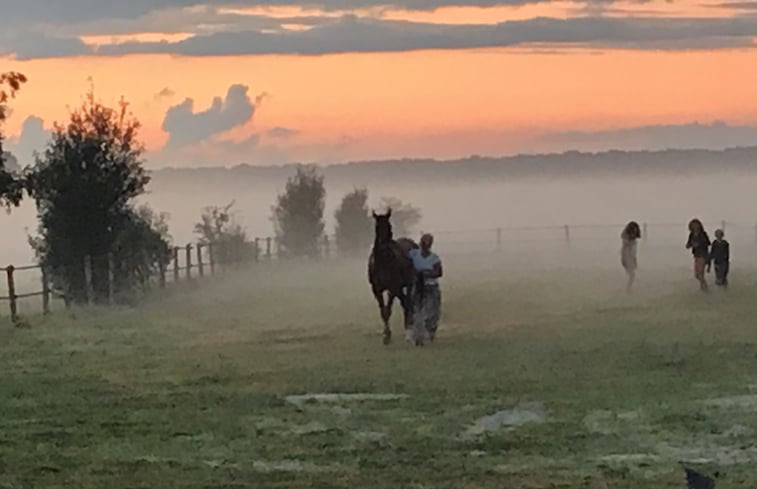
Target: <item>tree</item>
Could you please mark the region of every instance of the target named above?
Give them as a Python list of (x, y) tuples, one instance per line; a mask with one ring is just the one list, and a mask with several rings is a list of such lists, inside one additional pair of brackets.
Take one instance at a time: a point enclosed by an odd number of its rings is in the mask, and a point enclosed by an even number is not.
[(353, 256), (367, 249), (370, 245), (372, 238), (372, 219), (367, 205), (368, 195), (367, 188), (356, 189), (344, 196), (340, 206), (335, 212), (336, 226), (336, 242), (339, 252), (348, 255)]
[(399, 199), (392, 197), (384, 197), (381, 202), (383, 207), (392, 209), (391, 220), (395, 237), (407, 237), (412, 233), (416, 231), (417, 226), (420, 222), (422, 217), (421, 211), (409, 204), (404, 203)]
[(250, 245), (244, 228), (236, 222), (231, 209), (234, 205), (234, 201), (223, 207), (209, 206), (204, 209), (200, 222), (195, 225), (195, 233), (199, 236), (201, 244), (214, 246), (214, 260), (222, 264), (238, 262), (247, 258), (250, 252)]
[(9, 208), (12, 206), (18, 206), (21, 200), (23, 191), (23, 183), (16, 177), (12, 171), (8, 171), (5, 164), (7, 156), (2, 147), (3, 138), (2, 127), (8, 113), (8, 101), (13, 98), (23, 83), (27, 81), (26, 77), (22, 74), (14, 72), (9, 72), (0, 74), (0, 204)]
[(73, 111), (66, 125), (56, 124), (52, 138), (43, 155), (26, 174), (27, 191), (37, 203), (40, 236), (33, 241), (41, 264), (48, 269), (55, 286), (63, 288), (73, 301), (82, 302), (87, 298), (84, 265), (86, 256), (91, 257), (96, 300), (107, 298), (108, 286), (108, 254), (112, 254), (118, 292), (124, 292), (133, 287), (160, 263), (167, 260), (169, 248), (165, 216), (156, 216), (147, 208), (135, 209), (134, 199), (143, 193), (150, 179), (143, 167), (143, 147), (137, 138), (139, 123), (128, 111), (128, 104), (122, 100), (117, 109), (107, 107), (96, 101), (91, 91), (79, 109)]
[(323, 217), (325, 202), (325, 189), (323, 176), (318, 175), (315, 166), (298, 166), (296, 174), (288, 179), (284, 193), (278, 196), (276, 205), (272, 209), (272, 219), (280, 253), (286, 256), (305, 256), (316, 257), (319, 252), (319, 243), (324, 231)]

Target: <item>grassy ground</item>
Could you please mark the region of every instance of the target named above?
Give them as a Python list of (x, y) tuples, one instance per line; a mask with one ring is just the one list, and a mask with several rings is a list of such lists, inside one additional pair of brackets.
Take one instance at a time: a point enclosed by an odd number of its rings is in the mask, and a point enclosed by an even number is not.
[[(31, 329), (14, 329), (0, 320), (0, 488), (330, 487), (411, 488), (684, 487), (680, 461), (708, 472), (716, 470), (726, 474), (717, 487), (754, 488), (757, 432), (754, 410), (757, 405), (757, 289), (750, 274), (735, 275), (731, 292), (701, 296), (686, 266), (642, 272), (638, 291), (630, 298), (623, 293), (623, 275), (615, 268), (567, 266), (538, 269), (532, 264), (448, 259), (444, 288), (444, 316), (438, 343), (420, 350), (402, 343), (397, 309), (394, 344), (382, 347), (378, 314), (366, 284), (364, 264), (285, 265), (238, 272), (194, 290), (186, 289), (152, 299), (141, 309), (78, 311), (75, 319), (59, 313), (45, 319), (30, 317)], [(402, 394), (408, 396), (391, 400), (288, 403), (284, 396), (318, 392)], [(483, 416), (519, 407), (531, 422), (473, 436), (465, 433)]]

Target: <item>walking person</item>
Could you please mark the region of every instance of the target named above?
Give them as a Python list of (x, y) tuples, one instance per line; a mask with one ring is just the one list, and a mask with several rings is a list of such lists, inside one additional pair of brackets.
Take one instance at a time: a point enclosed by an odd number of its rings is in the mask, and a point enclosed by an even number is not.
[(442, 262), (438, 255), (432, 251), (434, 239), (431, 234), (424, 234), (420, 240), (420, 247), (410, 251), (410, 257), (423, 285), (414, 287), (413, 295), (414, 303), (413, 317), (415, 329), (420, 327), (424, 329), (423, 334), (433, 341), (437, 332), (441, 309), (441, 294), (439, 286), (439, 280), (443, 275)]
[(631, 221), (626, 226), (621, 234), (622, 247), (621, 248), (621, 263), (627, 275), (628, 279), (626, 289), (629, 294), (631, 291), (635, 280), (637, 265), (637, 241), (641, 236), (641, 232), (639, 224), (635, 221)]
[(689, 230), (689, 236), (686, 244), (686, 248), (691, 250), (694, 260), (694, 274), (700, 285), (700, 289), (706, 293), (709, 289), (705, 277), (705, 270), (710, 263), (710, 240), (700, 220), (696, 218), (690, 221), (688, 226)]
[(728, 278), (730, 259), (730, 246), (728, 241), (724, 239), (724, 232), (721, 228), (715, 231), (716, 239), (712, 242), (710, 254), (711, 261), (708, 265), (708, 272), (712, 263), (714, 263), (716, 280), (716, 285), (727, 289), (728, 285)]

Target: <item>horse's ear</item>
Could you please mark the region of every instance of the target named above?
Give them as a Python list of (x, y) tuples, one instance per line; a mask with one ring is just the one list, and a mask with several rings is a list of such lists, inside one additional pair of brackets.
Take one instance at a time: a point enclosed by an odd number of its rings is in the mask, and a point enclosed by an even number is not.
[(372, 211), (372, 215), (375, 220), (376, 218), (377, 220), (378, 216), (375, 211)]
[(388, 208), (387, 211), (386, 216), (387, 218), (391, 217), (392, 212), (391, 208)]

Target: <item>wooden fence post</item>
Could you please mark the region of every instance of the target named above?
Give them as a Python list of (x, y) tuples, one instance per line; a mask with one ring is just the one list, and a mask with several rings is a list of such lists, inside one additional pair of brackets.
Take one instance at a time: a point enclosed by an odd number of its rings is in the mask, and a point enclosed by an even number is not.
[(197, 248), (197, 254), (196, 252), (197, 258), (198, 272), (200, 278), (204, 277), (204, 266), (203, 262), (202, 253), (203, 245), (198, 243)]
[(174, 247), (173, 254), (173, 258), (174, 266), (173, 264), (174, 279), (174, 283), (178, 283), (180, 277), (179, 272), (180, 267), (179, 266), (179, 247)]
[(14, 274), (15, 268), (13, 265), (9, 265), (6, 269), (8, 295), (10, 310), (12, 324), (17, 324), (18, 322), (17, 300), (15, 288)]
[(643, 226), (642, 237), (643, 242), (645, 243), (647, 242), (648, 230), (648, 226), (646, 222), (644, 222), (642, 226)]
[(207, 247), (208, 249), (208, 257), (210, 270), (210, 274), (213, 275), (215, 274), (215, 264), (216, 266), (215, 257), (214, 247), (213, 243), (208, 243)]
[(165, 288), (166, 284), (166, 262), (164, 257), (160, 255), (158, 264), (159, 268), (159, 284), (160, 288)]
[(496, 250), (497, 252), (501, 252), (502, 248), (502, 229), (497, 227), (496, 232)]
[(192, 265), (192, 255), (191, 257), (192, 245), (187, 243), (186, 248), (186, 276), (187, 280), (191, 280), (192, 276), (192, 271), (191, 273)]
[(50, 306), (49, 308), (50, 300), (50, 290), (49, 277), (46, 268), (42, 265), (41, 270), (43, 308), (43, 315), (48, 315), (50, 312)]
[(570, 235), (570, 230), (569, 225), (566, 224), (564, 227), (564, 230), (566, 243), (570, 243), (571, 238)]
[(113, 306), (115, 302), (114, 296), (115, 292), (114, 265), (113, 254), (109, 252), (107, 257), (108, 271), (108, 299), (109, 305)]
[(330, 243), (328, 235), (324, 235), (323, 240), (323, 254), (324, 258), (329, 258), (331, 254), (330, 249)]
[(271, 246), (272, 242), (271, 237), (267, 237), (266, 240), (266, 259), (270, 261), (272, 257), (271, 252)]
[(90, 255), (86, 255), (84, 261), (85, 285), (86, 288), (87, 302), (90, 307), (94, 304), (94, 291), (92, 269), (92, 259)]
[(259, 261), (260, 253), (260, 242), (259, 238), (255, 237), (253, 244), (254, 252), (254, 261), (257, 262)]

